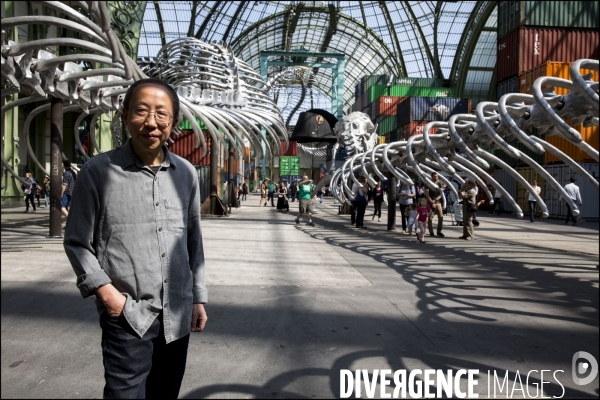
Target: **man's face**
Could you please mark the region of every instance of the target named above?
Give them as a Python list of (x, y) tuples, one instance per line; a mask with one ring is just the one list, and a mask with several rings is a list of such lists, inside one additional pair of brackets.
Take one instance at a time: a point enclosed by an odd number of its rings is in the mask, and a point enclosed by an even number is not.
[[(173, 105), (169, 96), (162, 88), (154, 86), (148, 85), (136, 89), (129, 101), (128, 108), (124, 114), (124, 121), (132, 140), (132, 144), (135, 151), (143, 153), (158, 151), (169, 137), (176, 120), (172, 119), (168, 124), (156, 122), (156, 112), (161, 112), (173, 117)], [(144, 111), (150, 113), (146, 118), (135, 117), (136, 111)]]
[(438, 182), (439, 180), (439, 176), (437, 174), (433, 174), (435, 175), (432, 175), (432, 178), (434, 182)]

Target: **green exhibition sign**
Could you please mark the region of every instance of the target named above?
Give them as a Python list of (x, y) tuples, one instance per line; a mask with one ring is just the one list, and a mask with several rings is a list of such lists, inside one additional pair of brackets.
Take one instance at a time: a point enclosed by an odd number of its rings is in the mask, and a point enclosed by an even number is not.
[(281, 156), (280, 159), (280, 176), (289, 175), (300, 175), (300, 161), (299, 157), (295, 156)]

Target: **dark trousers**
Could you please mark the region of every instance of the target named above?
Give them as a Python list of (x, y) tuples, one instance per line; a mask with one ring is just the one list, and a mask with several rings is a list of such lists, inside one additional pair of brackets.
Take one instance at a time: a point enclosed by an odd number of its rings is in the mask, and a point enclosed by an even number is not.
[(31, 202), (31, 205), (33, 209), (33, 211), (36, 211), (35, 200), (35, 194), (33, 190), (29, 193), (26, 198), (26, 210), (29, 210), (29, 205)]
[(356, 226), (359, 227), (363, 227), (364, 225), (364, 216), (366, 211), (367, 203), (357, 203), (356, 206)]
[(400, 204), (400, 210), (402, 221), (402, 230), (405, 231), (406, 231), (407, 227), (407, 219), (408, 219), (405, 214), (406, 209), (410, 206), (408, 205), (406, 205)]
[(568, 223), (570, 219), (575, 224), (577, 221), (574, 215), (573, 214), (571, 209), (569, 205), (567, 203), (567, 215), (565, 223)]
[(104, 398), (136, 398), (177, 399), (185, 370), (189, 338), (189, 334), (166, 345), (165, 341), (162, 314), (156, 318), (149, 329), (140, 340), (131, 328), (123, 315), (116, 317), (110, 317), (105, 311), (100, 318), (100, 324), (102, 328), (102, 346), (105, 377)]
[(351, 223), (353, 226), (356, 222), (356, 217), (357, 207), (352, 202), (351, 209)]
[(490, 212), (489, 213), (489, 214), (493, 214), (496, 209), (497, 208), (498, 208), (497, 215), (498, 213), (498, 216), (503, 209), (502, 205), (501, 200), (500, 198), (495, 198), (494, 201), (494, 203)]
[(535, 214), (536, 210), (536, 206), (537, 202), (535, 201), (529, 201), (530, 220), (530, 221), (534, 221)]
[(378, 218), (381, 218), (381, 212), (383, 200), (382, 198), (378, 200), (377, 198), (375, 199), (374, 200), (374, 216), (378, 216)]
[(269, 192), (268, 194), (267, 203), (270, 199), (271, 203), (271, 206), (275, 206), (274, 201), (274, 192)]

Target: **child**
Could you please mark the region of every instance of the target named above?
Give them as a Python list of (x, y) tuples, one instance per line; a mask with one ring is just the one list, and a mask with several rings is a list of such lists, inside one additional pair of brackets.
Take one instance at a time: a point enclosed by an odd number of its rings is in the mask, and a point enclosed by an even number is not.
[(412, 234), (414, 228), (415, 234), (417, 231), (417, 216), (416, 203), (415, 205), (414, 203), (409, 205), (409, 207), (405, 210), (405, 214), (408, 218), (408, 222), (407, 226), (409, 235), (413, 235)]
[(419, 229), (417, 234), (417, 238), (420, 243), (425, 243), (424, 239), (424, 235), (427, 228), (427, 223), (429, 215), (432, 211), (428, 204), (427, 198), (421, 198), (419, 201), (419, 207), (417, 208), (418, 220), (418, 225)]

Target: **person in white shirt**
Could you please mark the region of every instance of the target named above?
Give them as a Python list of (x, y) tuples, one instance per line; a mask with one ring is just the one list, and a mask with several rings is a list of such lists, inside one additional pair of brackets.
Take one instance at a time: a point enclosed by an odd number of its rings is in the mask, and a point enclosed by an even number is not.
[[(579, 188), (575, 183), (575, 180), (572, 176), (570, 179), (570, 183), (564, 186), (564, 188), (568, 196), (577, 204), (581, 207), (582, 205), (582, 201), (580, 193)], [(567, 216), (565, 224), (568, 224), (570, 218), (575, 226), (577, 222), (575, 217), (572, 213), (571, 207), (567, 204)]]
[[(530, 213), (530, 222), (535, 222), (534, 219), (535, 214), (536, 210), (537, 201), (533, 194), (530, 192), (528, 192), (528, 198)], [(541, 188), (537, 185), (537, 181), (535, 180), (531, 182), (532, 184), (532, 188), (538, 196), (541, 192)]]
[(497, 208), (498, 208), (497, 213), (498, 216), (503, 208), (501, 204), (502, 198), (502, 193), (500, 190), (496, 189), (494, 195), (494, 203), (492, 209), (488, 214), (492, 215), (496, 209)]

